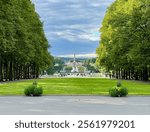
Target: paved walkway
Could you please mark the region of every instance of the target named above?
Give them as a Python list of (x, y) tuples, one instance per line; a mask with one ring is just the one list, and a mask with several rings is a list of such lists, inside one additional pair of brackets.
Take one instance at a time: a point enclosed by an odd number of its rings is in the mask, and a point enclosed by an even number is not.
[(33, 97), (13, 96), (0, 96), (0, 114), (2, 115), (6, 114), (9, 115), (21, 115), (19, 114), (26, 115), (66, 115), (64, 114), (71, 115), (76, 115), (74, 114), (83, 115), (87, 115), (85, 114), (92, 115), (116, 115), (114, 114), (121, 115), (119, 114), (126, 115), (150, 115), (150, 97), (135, 97), (117, 98), (113, 98), (105, 96), (51, 96)]

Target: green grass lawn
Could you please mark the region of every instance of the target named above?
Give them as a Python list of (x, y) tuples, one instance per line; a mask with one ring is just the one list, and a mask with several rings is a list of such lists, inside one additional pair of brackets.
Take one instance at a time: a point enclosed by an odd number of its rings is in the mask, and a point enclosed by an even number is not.
[[(104, 79), (98, 78), (49, 78), (45, 79), (39, 79), (35, 80), (37, 81), (39, 85), (43, 86), (44, 90), (44, 95), (58, 94), (63, 95), (83, 94), (102, 95), (108, 95), (108, 89), (111, 87), (115, 86), (117, 82), (117, 80)], [(22, 81), (5, 83), (0, 84), (0, 95), (23, 95), (24, 93), (24, 88), (32, 84), (34, 80), (24, 80), (26, 81)], [(147, 83), (135, 81), (124, 81), (126, 80), (122, 81), (123, 85), (126, 86), (129, 90), (129, 94), (132, 95), (150, 95), (150, 83)]]

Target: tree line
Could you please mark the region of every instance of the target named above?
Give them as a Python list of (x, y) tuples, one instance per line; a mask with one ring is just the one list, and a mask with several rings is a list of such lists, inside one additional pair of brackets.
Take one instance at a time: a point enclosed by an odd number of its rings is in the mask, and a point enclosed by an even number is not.
[(96, 62), (99, 67), (105, 67), (105, 68), (108, 72), (112, 72), (113, 76), (119, 79), (126, 79), (139, 80), (148, 81), (150, 77), (150, 1), (148, 0), (116, 0), (107, 10), (106, 14), (102, 23), (102, 27), (100, 29), (101, 36), (100, 45), (97, 49), (97, 62)]
[(6, 81), (22, 79), (28, 79), (37, 78), (40, 72), (48, 66), (53, 64), (52, 63), (53, 58), (51, 55), (48, 51), (49, 46), (43, 30), (43, 24), (40, 20), (39, 16), (35, 11), (35, 10), (34, 6), (30, 0), (0, 0), (0, 81)]

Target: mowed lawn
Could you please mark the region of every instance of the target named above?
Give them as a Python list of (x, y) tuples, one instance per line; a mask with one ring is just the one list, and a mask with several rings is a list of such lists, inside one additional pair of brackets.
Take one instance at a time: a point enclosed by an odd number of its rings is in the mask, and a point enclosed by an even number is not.
[[(38, 84), (42, 86), (44, 90), (44, 95), (87, 95), (108, 95), (108, 92), (109, 88), (115, 86), (117, 82), (117, 80), (112, 79), (92, 78), (47, 78), (45, 79), (37, 79)], [(32, 84), (35, 80), (26, 80), (22, 81), (13, 82), (1, 83), (0, 86), (0, 95), (24, 95), (24, 89), (28, 86)], [(123, 80), (122, 82), (124, 86), (126, 86), (129, 90), (129, 94), (132, 95), (150, 95), (150, 83), (134, 81), (127, 81)]]

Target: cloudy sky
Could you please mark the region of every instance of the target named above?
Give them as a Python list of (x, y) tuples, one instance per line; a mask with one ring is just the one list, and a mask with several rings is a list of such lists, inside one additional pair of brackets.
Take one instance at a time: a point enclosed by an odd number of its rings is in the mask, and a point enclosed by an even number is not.
[(35, 5), (36, 10), (40, 16), (42, 21), (44, 22), (44, 30), (47, 38), (51, 46), (50, 51), (51, 52), (53, 56), (69, 56), (75, 53), (79, 56), (94, 56), (95, 54), (96, 48), (98, 47), (99, 43), (99, 29), (107, 8), (114, 0), (32, 0)]

